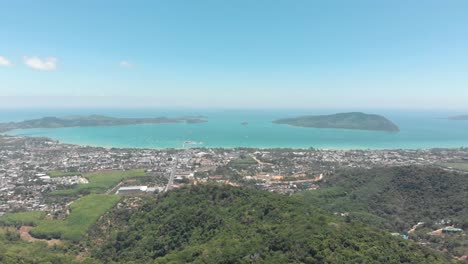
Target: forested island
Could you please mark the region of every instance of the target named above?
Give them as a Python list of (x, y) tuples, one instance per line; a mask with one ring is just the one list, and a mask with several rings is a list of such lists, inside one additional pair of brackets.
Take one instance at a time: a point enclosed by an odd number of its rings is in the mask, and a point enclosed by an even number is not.
[(278, 124), (283, 124), (300, 127), (321, 128), (332, 128), (349, 129), (362, 130), (385, 131), (391, 131), (395, 132), (399, 131), (399, 127), (391, 121), (382, 116), (374, 114), (367, 114), (359, 112), (352, 112), (348, 113), (340, 113), (329, 115), (315, 115), (303, 116), (292, 118), (287, 118), (274, 120), (273, 123)]
[(119, 126), (126, 125), (149, 124), (187, 123), (202, 123), (208, 121), (202, 116), (187, 116), (168, 118), (170, 117), (142, 118), (121, 118), (98, 115), (92, 115), (88, 116), (55, 117), (46, 117), (18, 122), (0, 123), (0, 132), (4, 132), (15, 129), (44, 128), (78, 127), (103, 126)]
[(468, 121), (468, 115), (460, 115), (456, 116), (453, 116), (446, 118), (450, 120), (461, 121)]

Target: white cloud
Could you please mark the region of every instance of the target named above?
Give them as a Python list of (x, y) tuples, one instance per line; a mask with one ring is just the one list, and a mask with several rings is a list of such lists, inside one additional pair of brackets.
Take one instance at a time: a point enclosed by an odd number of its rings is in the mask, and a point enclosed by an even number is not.
[(44, 71), (51, 71), (56, 69), (57, 67), (57, 59), (53, 57), (43, 58), (44, 59), (37, 57), (24, 57), (24, 63), (29, 67), (33, 69)]
[(12, 64), (9, 60), (4, 57), (0, 56), (0, 66), (11, 66)]
[(128, 68), (133, 68), (134, 66), (134, 64), (128, 61), (124, 60), (119, 63), (119, 64), (121, 67)]

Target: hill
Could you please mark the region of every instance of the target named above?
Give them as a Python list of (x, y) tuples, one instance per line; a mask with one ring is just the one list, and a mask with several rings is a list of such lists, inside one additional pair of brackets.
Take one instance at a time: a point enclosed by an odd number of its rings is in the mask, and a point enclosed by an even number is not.
[(306, 198), (308, 202), (316, 205), (330, 212), (367, 212), (381, 219), (387, 229), (402, 232), (409, 229), (418, 222), (433, 223), (449, 219), (455, 224), (464, 228), (468, 228), (468, 176), (462, 173), (452, 172), (433, 167), (424, 167), (408, 166), (402, 167), (344, 170), (328, 178), (318, 191), (312, 192), (305, 192), (298, 195)]
[(352, 112), (348, 113), (341, 113), (329, 115), (318, 115), (304, 116), (293, 118), (289, 118), (274, 120), (273, 123), (280, 124), (284, 124), (301, 127), (324, 128), (331, 128), (350, 129), (363, 130), (386, 131), (399, 131), (399, 127), (385, 117), (379, 115), (356, 112)]
[(55, 117), (46, 117), (38, 119), (29, 120), (18, 122), (0, 123), (0, 132), (3, 132), (15, 129), (42, 128), (78, 127), (99, 126), (117, 126), (126, 125), (149, 124), (178, 123), (199, 123), (206, 122), (205, 117), (197, 116), (192, 117), (188, 116), (170, 118), (166, 117), (146, 118), (119, 118), (97, 115), (92, 115), (88, 116)]
[[(410, 239), (423, 243), (436, 250), (443, 251), (452, 256), (462, 258), (468, 254), (468, 238), (465, 234), (468, 227), (468, 175), (464, 173), (452, 172), (433, 167), (421, 167), (410, 166), (406, 167), (343, 170), (332, 176), (328, 177), (318, 190), (311, 192), (303, 192), (296, 195), (307, 203), (315, 205), (332, 213), (343, 214), (351, 221), (365, 223), (390, 232), (395, 232), (409, 235)], [(434, 231), (452, 225), (466, 231), (459, 234), (449, 235), (430, 235)], [(417, 225), (416, 229), (411, 228)]]
[(106, 241), (99, 245), (95, 246), (92, 254), (94, 258), (107, 262), (142, 263), (323, 263), (447, 263), (448, 259), (430, 250), (373, 228), (367, 227), (359, 223), (348, 223), (344, 219), (327, 214), (297, 199), (267, 192), (226, 186), (207, 185), (203, 186), (193, 186), (172, 191), (156, 198), (146, 199), (140, 208), (131, 213), (126, 210), (117, 210), (107, 219), (101, 220), (108, 225), (96, 229), (101, 236), (94, 241)]

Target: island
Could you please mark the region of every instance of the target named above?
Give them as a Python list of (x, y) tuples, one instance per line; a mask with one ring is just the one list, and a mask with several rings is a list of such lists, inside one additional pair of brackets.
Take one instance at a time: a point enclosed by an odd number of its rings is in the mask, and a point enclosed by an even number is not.
[(446, 119), (458, 121), (468, 121), (468, 115), (459, 115), (457, 116), (453, 116), (446, 118)]
[(168, 118), (170, 117), (142, 118), (121, 118), (98, 115), (92, 115), (88, 116), (53, 117), (46, 117), (38, 119), (27, 120), (19, 122), (0, 123), (0, 132), (4, 132), (16, 129), (45, 128), (77, 127), (106, 126), (121, 126), (126, 125), (149, 124), (161, 124), (184, 123), (190, 124), (207, 122), (206, 118), (202, 116), (187, 116)]
[(278, 124), (283, 124), (300, 127), (321, 128), (329, 128), (350, 129), (361, 130), (384, 131), (388, 131), (395, 132), (399, 131), (399, 127), (391, 121), (382, 116), (374, 114), (369, 114), (358, 112), (351, 112), (347, 113), (340, 113), (329, 115), (314, 115), (304, 116), (274, 120), (273, 123)]

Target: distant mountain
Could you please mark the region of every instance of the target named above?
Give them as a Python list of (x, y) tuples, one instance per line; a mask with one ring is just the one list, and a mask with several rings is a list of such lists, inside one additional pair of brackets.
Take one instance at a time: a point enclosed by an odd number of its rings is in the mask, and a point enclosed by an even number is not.
[(392, 237), (389, 233), (357, 223), (348, 223), (344, 218), (325, 213), (311, 205), (294, 198), (262, 191), (227, 186), (205, 185), (197, 185), (172, 191), (156, 198), (146, 199), (138, 210), (132, 213), (117, 209), (101, 222), (106, 224), (96, 228), (97, 236), (92, 241), (101, 241), (100, 236), (105, 242), (94, 247), (93, 257), (107, 263), (449, 263), (448, 258), (428, 249), (396, 237)]
[(352, 112), (348, 113), (341, 113), (329, 115), (314, 115), (274, 120), (273, 123), (302, 127), (323, 128), (332, 128), (349, 129), (364, 130), (387, 131), (399, 131), (399, 127), (393, 123), (393, 122), (382, 116), (373, 114), (367, 114), (359, 112)]
[(98, 126), (118, 126), (125, 125), (148, 124), (177, 123), (198, 123), (207, 122), (205, 118), (201, 116), (187, 116), (170, 118), (166, 117), (146, 118), (118, 118), (99, 115), (91, 115), (89, 116), (80, 116), (58, 117), (46, 117), (38, 119), (28, 120), (20, 122), (0, 123), (0, 132), (16, 129), (41, 128), (79, 127)]
[(461, 120), (468, 121), (468, 115), (460, 115), (456, 116), (452, 116), (447, 118), (447, 119), (452, 120)]

